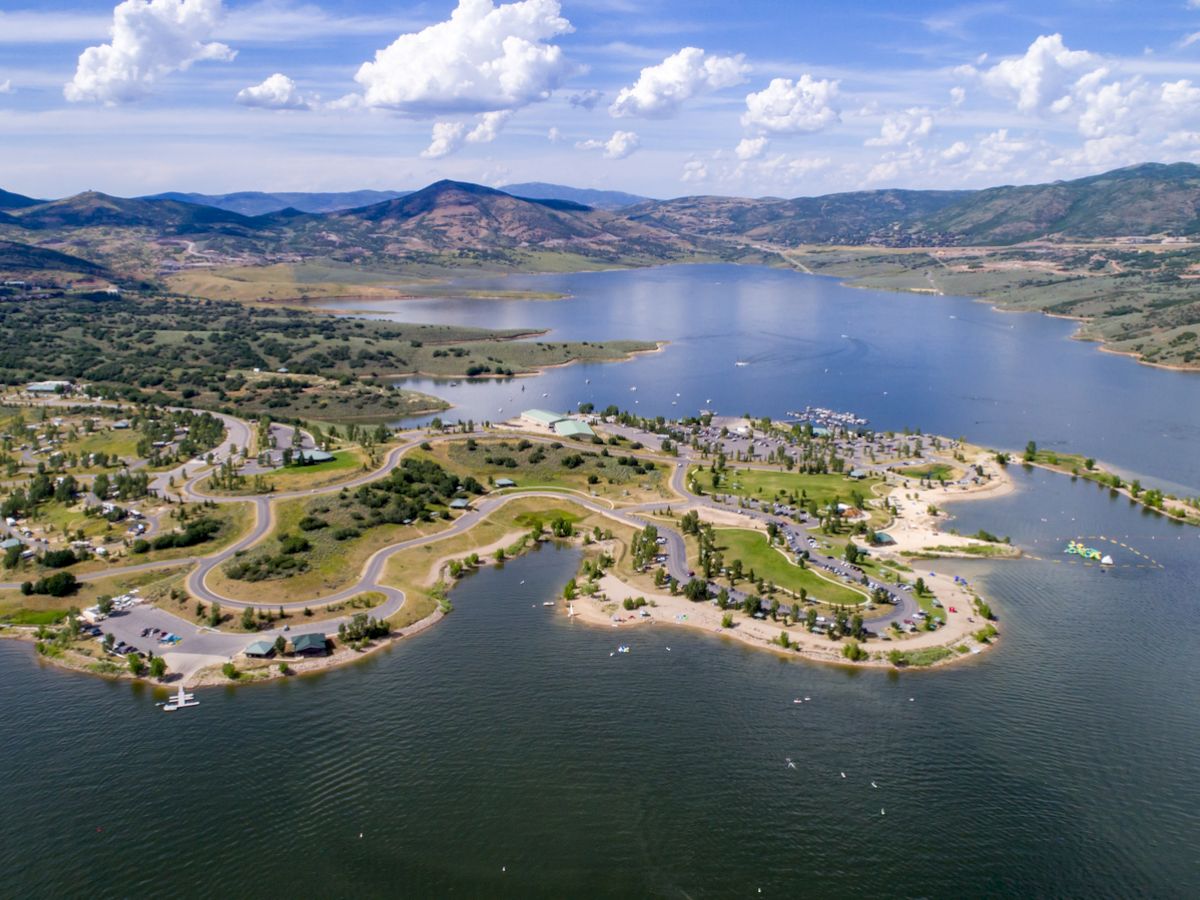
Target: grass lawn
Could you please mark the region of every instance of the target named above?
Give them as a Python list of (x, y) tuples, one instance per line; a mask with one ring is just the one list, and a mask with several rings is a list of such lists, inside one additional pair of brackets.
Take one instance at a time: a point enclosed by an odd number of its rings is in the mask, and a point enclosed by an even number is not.
[(963, 470), (945, 463), (929, 463), (924, 465), (914, 466), (897, 467), (892, 470), (901, 477), (919, 480), (942, 481), (955, 481), (964, 474)]
[(837, 474), (805, 474), (745, 468), (729, 467), (717, 486), (713, 487), (713, 474), (706, 468), (697, 467), (689, 470), (689, 479), (693, 479), (707, 493), (726, 494), (769, 501), (778, 498), (803, 502), (806, 498), (823, 507), (834, 501), (850, 502), (851, 492), (856, 491), (868, 498), (872, 496), (872, 488), (882, 480), (875, 478), (855, 480)]
[[(460, 476), (471, 475), (484, 484), (505, 478), (515, 481), (517, 490), (543, 487), (566, 488), (621, 503), (642, 503), (666, 498), (671, 495), (666, 486), (670, 473), (665, 465), (655, 463), (647, 472), (642, 461), (636, 466), (622, 464), (618, 461), (624, 454), (611, 447), (609, 456), (602, 456), (603, 446), (569, 440), (558, 441), (559, 446), (515, 438), (500, 440), (478, 440), (473, 451), (466, 440), (433, 444), (430, 451), (414, 450), (412, 456), (431, 460)], [(564, 463), (578, 457), (583, 461), (572, 469)], [(589, 476), (595, 476), (596, 484), (589, 484)]]
[[(81, 609), (95, 604), (101, 595), (115, 596), (139, 587), (142, 592), (142, 596), (152, 602), (169, 592), (170, 588), (180, 586), (187, 567), (175, 567), (124, 575), (115, 575), (80, 584), (79, 589), (75, 594), (60, 598), (38, 595), (26, 597), (16, 590), (0, 591), (0, 622), (8, 621), (8, 616), (17, 617), (44, 614), (54, 611), (64, 613), (74, 607)], [(36, 621), (28, 624), (40, 624)]]
[(747, 573), (751, 568), (758, 575), (782, 588), (797, 594), (803, 587), (810, 598), (832, 605), (857, 605), (867, 602), (867, 596), (841, 583), (832, 582), (818, 575), (815, 570), (796, 566), (769, 544), (766, 535), (760, 532), (742, 529), (716, 529), (716, 539), (727, 567), (736, 559), (740, 559)]
[[(333, 460), (305, 466), (291, 466), (278, 468), (263, 475), (275, 492), (284, 493), (294, 491), (330, 487), (351, 479), (362, 473), (368, 457), (358, 446), (335, 451)], [(198, 484), (201, 492), (219, 495), (255, 494), (252, 476), (247, 476), (244, 485), (235, 491), (214, 487), (211, 476)], [(381, 453), (387, 453), (386, 446)]]
[(900, 656), (903, 665), (918, 667), (931, 665), (937, 662), (954, 655), (951, 649), (944, 647), (934, 647), (909, 651), (901, 651)]

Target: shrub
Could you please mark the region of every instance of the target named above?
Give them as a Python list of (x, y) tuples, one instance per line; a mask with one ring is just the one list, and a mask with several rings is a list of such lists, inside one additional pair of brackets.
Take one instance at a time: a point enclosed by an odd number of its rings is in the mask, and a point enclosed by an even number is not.
[(240, 677), (240, 674), (232, 662), (226, 662), (222, 667), (222, 672), (226, 679), (235, 680)]

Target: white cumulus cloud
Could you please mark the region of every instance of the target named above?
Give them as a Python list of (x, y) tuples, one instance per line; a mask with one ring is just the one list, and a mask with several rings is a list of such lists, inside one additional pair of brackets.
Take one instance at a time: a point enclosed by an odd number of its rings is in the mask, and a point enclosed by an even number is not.
[(708, 178), (708, 169), (706, 163), (700, 160), (690, 160), (685, 162), (682, 171), (680, 180), (686, 183), (693, 183), (706, 181)]
[(246, 106), (273, 109), (307, 110), (311, 107), (310, 101), (301, 95), (294, 80), (281, 73), (274, 73), (259, 84), (247, 87), (238, 92), (235, 99), (238, 103)]
[(838, 92), (838, 81), (832, 80), (814, 79), (806, 73), (796, 80), (775, 77), (763, 91), (746, 95), (747, 110), (742, 117), (742, 123), (745, 127), (772, 133), (809, 133), (819, 131), (838, 121), (839, 113), (834, 105)]
[(13, 94), (15, 91), (11, 79), (5, 79), (4, 81), (0, 81), (0, 94)]
[(865, 141), (865, 146), (895, 146), (911, 143), (929, 135), (933, 131), (934, 117), (928, 109), (910, 108), (901, 113), (886, 116), (881, 126), (880, 136)]
[(64, 95), (70, 102), (95, 101), (110, 105), (135, 100), (147, 94), (156, 82), (173, 72), (185, 70), (198, 61), (230, 61), (236, 53), (223, 43), (207, 41), (217, 26), (223, 12), (221, 0), (125, 0), (114, 8), (110, 42), (88, 48), (80, 55), (73, 79), (64, 86)]
[(617, 130), (607, 141), (595, 140), (588, 140), (575, 143), (576, 148), (583, 150), (602, 150), (605, 158), (617, 160), (626, 158), (638, 149), (640, 145), (640, 139), (636, 133), (629, 131)]
[(432, 136), (430, 145), (420, 154), (423, 158), (432, 159), (441, 158), (451, 154), (461, 147), (465, 136), (466, 128), (465, 124), (460, 122), (435, 122), (432, 129)]
[(768, 138), (761, 136), (756, 138), (743, 138), (734, 150), (737, 159), (745, 161), (759, 158), (763, 155), (768, 145)]
[(513, 114), (511, 110), (501, 110), (486, 113), (480, 117), (480, 121), (472, 131), (467, 134), (466, 141), (470, 143), (489, 143), (493, 141)]
[(397, 38), (390, 46), (376, 52), (374, 60), (362, 64), (354, 78), (363, 87), (362, 104), (413, 113), (482, 112), (519, 108), (547, 98), (573, 68), (553, 38), (574, 30), (556, 0), (522, 0), (497, 6), (490, 0), (460, 0), (449, 19)]
[(622, 88), (609, 108), (612, 117), (640, 116), (650, 118), (664, 118), (673, 115), (686, 100), (698, 95), (743, 83), (749, 70), (742, 55), (724, 57), (710, 54), (699, 48), (685, 47), (659, 64), (642, 69), (638, 79), (632, 86)]
[(1071, 102), (1071, 88), (1082, 72), (1096, 64), (1096, 56), (1086, 51), (1074, 51), (1066, 47), (1060, 34), (1038, 36), (1021, 57), (1003, 60), (984, 72), (982, 76), (984, 85), (996, 93), (1015, 95), (1018, 111), (1030, 113), (1046, 110), (1061, 111)]

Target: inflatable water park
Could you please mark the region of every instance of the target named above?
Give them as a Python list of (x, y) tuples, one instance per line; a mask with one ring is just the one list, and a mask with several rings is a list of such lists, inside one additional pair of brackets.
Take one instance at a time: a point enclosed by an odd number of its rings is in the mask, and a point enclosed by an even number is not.
[(1078, 556), (1085, 560), (1096, 561), (1102, 565), (1109, 566), (1113, 565), (1113, 560), (1111, 556), (1103, 554), (1100, 550), (1086, 546), (1080, 542), (1073, 540), (1068, 543), (1064, 553)]

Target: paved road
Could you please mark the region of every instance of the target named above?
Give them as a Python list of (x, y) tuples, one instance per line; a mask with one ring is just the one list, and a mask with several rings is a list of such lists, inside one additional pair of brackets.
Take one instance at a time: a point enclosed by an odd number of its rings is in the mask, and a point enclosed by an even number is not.
[[(412, 434), (389, 452), (380, 467), (332, 487), (254, 496), (209, 495), (198, 492), (197, 484), (209, 473), (205, 465), (198, 473), (192, 465), (176, 467), (177, 492), (186, 499), (233, 503), (251, 502), (255, 508), (255, 522), (249, 533), (217, 554), (141, 564), (104, 570), (80, 577), (85, 580), (195, 564), (186, 584), (192, 595), (234, 610), (262, 605), (220, 595), (205, 584), (208, 574), (234, 556), (266, 539), (273, 527), (273, 502), (355, 487), (379, 479), (399, 463), (404, 455), (423, 442), (460, 440), (466, 437), (495, 438), (503, 433), (477, 431), (470, 434), (459, 432), (444, 435)], [(370, 613), (384, 619), (398, 611), (405, 601), (404, 592), (380, 583), (389, 558), (410, 548), (431, 544), (466, 531), (504, 505), (517, 499), (547, 495), (562, 496), (563, 491), (526, 489), (488, 495), (475, 501), (473, 510), (457, 518), (446, 530), (391, 545), (370, 556), (355, 583), (329, 596), (283, 604), (285, 611), (336, 604), (366, 592), (380, 592), (386, 599)], [(239, 634), (227, 634), (200, 627), (160, 609), (141, 607), (109, 620), (115, 635), (138, 647), (148, 642), (139, 635), (143, 627), (159, 627), (184, 636), (185, 641), (173, 651), (183, 656), (228, 658), (241, 650), (251, 637)], [(693, 495), (686, 489), (687, 468), (700, 463), (685, 446), (667, 482), (679, 501), (658, 501), (615, 510), (611, 503), (571, 491), (572, 502), (637, 530), (649, 523), (647, 515), (668, 505), (678, 513), (694, 508), (732, 509), (711, 497)], [(655, 520), (667, 560), (665, 567), (671, 577), (681, 583), (689, 579), (685, 541), (678, 531)], [(809, 527), (761, 510), (732, 508), (755, 522), (777, 521), (795, 547), (806, 547)], [(245, 449), (252, 433), (249, 424), (230, 416), (220, 415), (227, 427), (226, 438), (214, 452), (216, 460), (228, 459), (234, 446)], [(894, 620), (909, 618), (916, 609), (915, 600), (897, 593), (898, 607), (869, 622), (880, 630)], [(848, 571), (845, 564), (809, 550), (810, 564)], [(350, 616), (319, 623), (327, 634)], [(558, 439), (521, 433), (521, 437), (535, 442), (552, 443)], [(645, 450), (632, 454), (664, 463), (661, 457)], [(281, 627), (255, 636), (273, 639)], [(745, 598), (741, 591), (730, 592), (735, 601)], [(190, 476), (184, 480), (183, 470), (191, 468)], [(164, 485), (170, 472), (158, 477)], [(18, 585), (2, 584), (7, 589)]]

